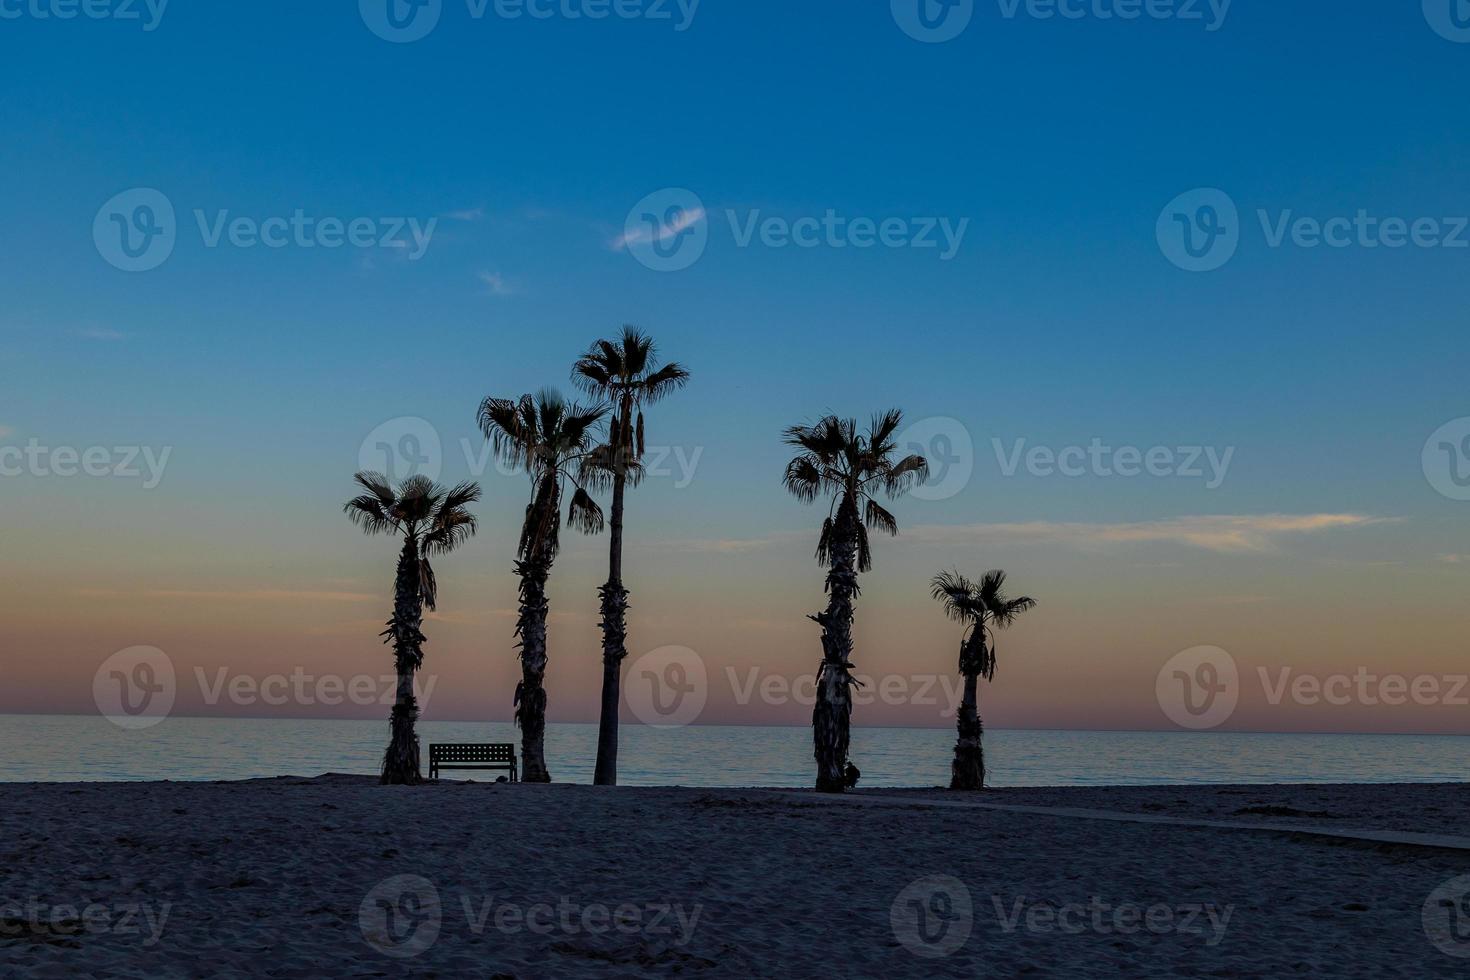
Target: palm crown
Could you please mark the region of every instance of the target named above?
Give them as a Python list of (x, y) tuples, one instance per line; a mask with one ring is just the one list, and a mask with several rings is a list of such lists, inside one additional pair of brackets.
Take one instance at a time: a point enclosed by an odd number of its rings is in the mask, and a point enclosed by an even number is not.
[(955, 571), (940, 572), (932, 581), (932, 596), (940, 602), (951, 619), (966, 625), (966, 641), (961, 644), (961, 673), (977, 673), (989, 680), (993, 679), (996, 663), (994, 639), (994, 630), (1009, 627), (1018, 615), (1036, 606), (1035, 600), (1026, 596), (1012, 599), (1005, 594), (1006, 572), (999, 570), (987, 571), (977, 584)]
[(486, 398), (479, 409), (478, 421), (498, 457), (507, 465), (525, 469), (533, 484), (533, 499), (528, 506), (517, 553), (519, 557), (555, 558), (559, 545), (560, 500), (563, 481), (572, 480), (575, 490), (568, 508), (567, 524), (589, 534), (602, 530), (603, 512), (572, 474), (573, 468), (587, 457), (592, 439), (592, 429), (608, 410), (603, 406), (586, 407), (566, 402), (556, 390), (544, 389), (536, 395), (524, 395), (518, 400)]
[(356, 474), (354, 480), (367, 492), (348, 501), (343, 509), (352, 522), (369, 534), (396, 534), (413, 543), (419, 556), (419, 589), (427, 607), (432, 610), (436, 603), (438, 585), (428, 558), (446, 554), (456, 549), (476, 532), (476, 519), (465, 506), (480, 499), (481, 488), (471, 481), (448, 489), (421, 475), (406, 478), (395, 489), (384, 474), (365, 471)]
[(817, 549), (817, 559), (825, 565), (830, 561), (835, 517), (850, 509), (852, 516), (863, 515), (857, 527), (859, 571), (870, 571), (871, 557), (867, 529), (878, 529), (894, 536), (897, 532), (896, 518), (876, 501), (878, 491), (896, 500), (927, 475), (927, 462), (922, 456), (911, 455), (895, 461), (899, 448), (893, 437), (902, 422), (902, 413), (895, 409), (873, 418), (866, 434), (859, 434), (856, 421), (829, 415), (810, 426), (793, 426), (786, 431), (785, 442), (804, 450), (787, 465), (784, 480), (787, 490), (805, 503), (825, 494), (834, 498)]
[(642, 407), (655, 402), (686, 385), (690, 373), (676, 362), (658, 366), (657, 350), (652, 338), (632, 326), (625, 326), (619, 342), (600, 340), (573, 367), (573, 381), (590, 395), (610, 402), (613, 411), (606, 445), (597, 448), (590, 459), (593, 467), (638, 479), (637, 461), (644, 454), (644, 425)]

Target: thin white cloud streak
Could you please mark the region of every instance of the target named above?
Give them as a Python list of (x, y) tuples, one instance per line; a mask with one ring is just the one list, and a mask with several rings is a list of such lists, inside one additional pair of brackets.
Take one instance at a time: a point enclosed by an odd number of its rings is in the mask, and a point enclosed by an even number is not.
[(483, 271), (476, 276), (487, 288), (490, 294), (498, 296), (507, 296), (515, 294), (515, 289), (504, 278), (499, 272)]
[[(1270, 553), (1277, 550), (1284, 539), (1395, 522), (1399, 519), (1347, 513), (1321, 514), (1208, 515), (1139, 522), (1115, 523), (1055, 522), (981, 523), (965, 525), (917, 525), (901, 529), (898, 542), (951, 544), (1005, 538), (1050, 541), (1090, 548), (1136, 544), (1169, 544), (1190, 546), (1224, 554)], [(805, 533), (785, 532), (754, 539), (685, 539), (657, 543), (659, 549), (686, 552), (720, 554), (743, 554), (757, 551), (795, 537), (812, 537)]]
[(383, 601), (383, 597), (367, 593), (270, 589), (212, 590), (155, 589), (135, 590), (83, 589), (76, 592), (78, 596), (89, 598), (131, 598), (196, 599), (242, 601), (279, 601), (352, 602)]
[(1086, 546), (1152, 543), (1181, 544), (1221, 553), (1258, 553), (1275, 551), (1283, 538), (1357, 528), (1397, 520), (1350, 513), (1339, 514), (1321, 513), (1302, 515), (1271, 514), (1261, 515), (1207, 515), (1128, 523), (1032, 522), (916, 527), (907, 533), (910, 540), (953, 540), (963, 537), (977, 538), (1003, 536), (1049, 540)]
[(679, 217), (671, 224), (659, 223), (656, 234), (651, 230), (643, 229), (618, 236), (611, 245), (613, 250), (624, 250), (631, 244), (643, 244), (655, 241), (663, 242), (672, 239), (704, 219), (706, 215), (704, 208), (694, 208), (680, 213)]

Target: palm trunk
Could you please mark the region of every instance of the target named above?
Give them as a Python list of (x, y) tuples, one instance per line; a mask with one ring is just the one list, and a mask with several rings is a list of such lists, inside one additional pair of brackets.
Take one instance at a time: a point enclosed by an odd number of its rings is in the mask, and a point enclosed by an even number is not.
[(397, 678), (395, 703), (391, 713), (390, 742), (384, 756), (380, 780), (381, 784), (415, 784), (421, 782), (420, 750), (416, 732), (418, 709), (413, 682), (415, 673), (423, 663), (422, 644), (427, 640), (421, 630), (423, 604), (420, 589), (419, 557), (416, 537), (410, 535), (405, 538), (396, 573), (394, 613), (383, 636), (393, 645)]
[(544, 741), (547, 698), (544, 686), (545, 669), (548, 661), (546, 623), (549, 605), (546, 596), (546, 584), (551, 568), (550, 562), (540, 557), (516, 562), (515, 570), (520, 579), (520, 605), (516, 634), (519, 638), (522, 678), (515, 691), (515, 720), (522, 732), (522, 753), (521, 780), (528, 782), (550, 782), (551, 778), (545, 764)]
[(826, 609), (811, 618), (822, 626), (823, 659), (819, 669), (813, 715), (814, 757), (817, 764), (816, 790), (820, 792), (842, 793), (846, 788), (845, 769), (848, 758), (852, 704), (851, 687), (854, 682), (851, 676), (852, 630), (855, 597), (858, 592), (857, 561), (859, 525), (855, 502), (845, 499), (839, 508), (830, 549), (831, 562), (826, 584), (829, 597)]
[[(618, 755), (621, 665), (626, 656), (626, 614), (629, 592), (622, 586), (621, 566), (626, 475), (620, 471), (615, 474), (610, 519), (610, 570), (608, 582), (600, 589), (603, 641), (603, 677), (597, 755), (594, 777), (594, 785), (616, 785)], [(626, 406), (621, 424), (625, 433), (630, 423)], [(620, 455), (617, 459), (620, 466), (624, 459)]]
[(982, 725), (978, 713), (977, 700), (978, 674), (968, 671), (965, 675), (964, 695), (957, 717), (958, 735), (952, 767), (951, 790), (979, 790), (984, 788), (985, 771), (982, 741)]

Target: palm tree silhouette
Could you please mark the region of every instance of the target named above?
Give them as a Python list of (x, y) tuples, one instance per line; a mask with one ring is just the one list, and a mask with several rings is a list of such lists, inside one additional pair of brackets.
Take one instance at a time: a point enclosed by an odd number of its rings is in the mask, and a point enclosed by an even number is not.
[(368, 534), (396, 534), (404, 539), (396, 571), (394, 611), (381, 636), (393, 646), (397, 679), (395, 703), (391, 713), (391, 740), (383, 758), (381, 784), (415, 784), (421, 782), (420, 751), (415, 729), (419, 711), (413, 685), (414, 674), (422, 666), (425, 637), (421, 628), (425, 608), (436, 609), (437, 583), (429, 558), (450, 553), (475, 533), (477, 520), (464, 507), (480, 499), (480, 486), (468, 482), (447, 490), (423, 476), (408, 477), (395, 490), (383, 474), (359, 471), (353, 478), (366, 493), (349, 500), (343, 509), (352, 522)]
[(519, 540), (515, 570), (520, 579), (517, 627), (523, 676), (515, 692), (515, 719), (522, 732), (522, 779), (529, 782), (550, 782), (544, 756), (546, 696), (543, 680), (547, 663), (547, 581), (559, 548), (560, 510), (564, 484), (571, 482), (574, 488), (567, 512), (567, 524), (587, 534), (603, 530), (603, 513), (574, 474), (584, 462), (591, 444), (591, 429), (606, 412), (604, 407), (587, 408), (566, 402), (554, 389), (544, 389), (536, 395), (524, 395), (518, 400), (486, 398), (479, 409), (478, 422), (497, 456), (508, 465), (524, 469), (531, 478), (532, 490)]
[(851, 711), (853, 605), (859, 590), (858, 574), (871, 569), (871, 553), (867, 531), (871, 528), (897, 535), (896, 519), (873, 497), (878, 490), (894, 500), (927, 474), (927, 461), (915, 454), (893, 462), (899, 448), (892, 438), (902, 422), (902, 413), (895, 409), (873, 418), (866, 436), (858, 433), (856, 420), (827, 416), (810, 426), (794, 426), (785, 431), (785, 442), (803, 451), (788, 463), (783, 480), (788, 491), (805, 503), (827, 494), (832, 498), (815, 555), (819, 563), (830, 568), (826, 579), (827, 609), (810, 617), (822, 627), (823, 658), (818, 672), (813, 720), (818, 792), (844, 791)]
[(584, 472), (597, 485), (611, 484), (609, 578), (600, 589), (603, 639), (603, 678), (598, 745), (594, 784), (615, 786), (617, 779), (618, 731), (621, 665), (626, 656), (626, 614), (629, 594), (622, 581), (622, 557), (625, 490), (630, 483), (636, 485), (642, 475), (641, 462), (645, 447), (643, 406), (656, 402), (687, 384), (689, 372), (676, 362), (659, 367), (654, 340), (633, 327), (625, 326), (618, 341), (599, 340), (573, 367), (573, 380), (591, 395), (609, 403), (612, 411), (607, 442), (590, 453)]
[(998, 570), (987, 571), (977, 585), (955, 570), (939, 573), (932, 581), (932, 596), (942, 603), (948, 616), (966, 627), (960, 646), (959, 670), (964, 678), (964, 695), (957, 717), (958, 735), (952, 769), (951, 790), (978, 790), (983, 788), (986, 774), (982, 744), (983, 729), (977, 707), (978, 677), (993, 680), (996, 664), (995, 631), (1010, 626), (1019, 614), (1034, 607), (1037, 603), (1030, 597), (1009, 598), (1004, 591), (1006, 572)]

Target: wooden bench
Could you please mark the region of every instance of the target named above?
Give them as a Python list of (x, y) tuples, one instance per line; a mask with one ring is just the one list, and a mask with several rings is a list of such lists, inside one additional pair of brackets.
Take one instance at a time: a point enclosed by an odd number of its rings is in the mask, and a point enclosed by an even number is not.
[(518, 770), (514, 744), (508, 743), (431, 743), (430, 748), (430, 779), (438, 779), (440, 770), (504, 769), (509, 771), (509, 781), (518, 782)]

